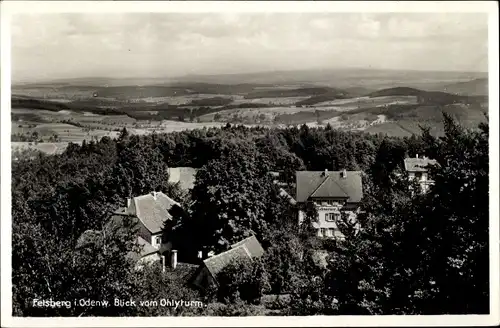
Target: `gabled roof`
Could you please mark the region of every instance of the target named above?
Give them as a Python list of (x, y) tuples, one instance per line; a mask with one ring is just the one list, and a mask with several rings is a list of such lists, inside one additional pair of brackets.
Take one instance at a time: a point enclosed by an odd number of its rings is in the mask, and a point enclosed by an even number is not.
[(405, 158), (404, 160), (405, 170), (409, 172), (427, 172), (428, 170), (426, 167), (430, 165), (436, 165), (438, 161), (426, 158)]
[(232, 245), (230, 250), (221, 253), (204, 260), (204, 264), (207, 268), (213, 277), (216, 278), (217, 275), (222, 269), (233, 261), (238, 259), (243, 260), (249, 260), (263, 256), (264, 250), (259, 242), (256, 237), (252, 235)]
[(161, 192), (157, 192), (156, 197), (152, 194), (148, 194), (136, 197), (133, 199), (133, 203), (127, 210), (128, 214), (131, 214), (137, 216), (147, 229), (153, 234), (161, 232), (165, 221), (173, 218), (168, 211), (175, 205), (179, 206), (181, 205)]
[(362, 197), (362, 180), (360, 171), (346, 171), (346, 175), (345, 178), (341, 176), (342, 171), (297, 171), (296, 174), (297, 202), (306, 202), (310, 197), (319, 198), (345, 198), (349, 202), (355, 203), (361, 201)]
[(244, 260), (252, 258), (249, 251), (244, 245), (241, 245), (236, 247), (222, 253), (216, 255), (204, 260), (204, 264), (210, 272), (215, 279), (217, 274), (225, 267), (235, 260), (240, 259)]
[(264, 250), (259, 242), (256, 237), (252, 235), (252, 236), (249, 237), (232, 245), (231, 244), (231, 248), (236, 248), (240, 246), (244, 246), (248, 251), (248, 252), (252, 258), (254, 258), (262, 256), (264, 252)]
[(326, 197), (333, 198), (331, 197), (340, 198), (349, 198), (349, 196), (342, 188), (339, 183), (333, 179), (327, 177), (316, 189), (310, 196), (314, 198)]
[(171, 183), (175, 183), (179, 182), (181, 189), (188, 190), (193, 188), (196, 178), (197, 169), (190, 167), (175, 167), (173, 168), (168, 168), (169, 180), (167, 180)]

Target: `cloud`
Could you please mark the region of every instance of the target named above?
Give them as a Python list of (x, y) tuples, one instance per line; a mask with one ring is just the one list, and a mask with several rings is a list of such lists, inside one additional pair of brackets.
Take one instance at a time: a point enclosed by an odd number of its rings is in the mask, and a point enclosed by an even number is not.
[(487, 37), (487, 16), (483, 14), (433, 14), (429, 13), (401, 14), (298, 13), (213, 14), (201, 13), (128, 13), (124, 14), (59, 14), (19, 15), (13, 18), (12, 32), (13, 76), (100, 74), (114, 74), (118, 71), (140, 74), (144, 69), (172, 74), (182, 74), (195, 68), (200, 72), (227, 72), (232, 69), (241, 71), (273, 67), (282, 69), (293, 68), (300, 64), (304, 67), (341, 65), (423, 69), (430, 67), (446, 70), (468, 68), (485, 69)]

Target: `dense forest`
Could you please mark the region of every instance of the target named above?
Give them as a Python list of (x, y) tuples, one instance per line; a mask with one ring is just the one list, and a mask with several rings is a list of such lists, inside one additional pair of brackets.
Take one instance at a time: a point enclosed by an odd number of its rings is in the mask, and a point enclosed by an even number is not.
[[(424, 127), (422, 135), (408, 138), (396, 138), (324, 128), (307, 127), (280, 129), (250, 128), (234, 126), (141, 136), (131, 135), (124, 129), (117, 140), (107, 137), (80, 145), (70, 144), (63, 154), (49, 156), (41, 154), (18, 155), (12, 164), (12, 253), (13, 315), (17, 316), (254, 315), (448, 314), (489, 313), (489, 257), (488, 252), (489, 190), (488, 124), (481, 124), (477, 129), (465, 129), (444, 113), (445, 137), (435, 138)], [(124, 205), (127, 197), (148, 193), (153, 190), (162, 191), (181, 202), (187, 211), (164, 229), (175, 238), (191, 238), (195, 247), (220, 252), (250, 232), (255, 234), (265, 248), (265, 255), (257, 261), (230, 264), (218, 277), (221, 288), (204, 293), (190, 289), (176, 270), (168, 270), (165, 274), (157, 264), (138, 272), (124, 255), (135, 248), (132, 229), (120, 229), (106, 236), (105, 242), (83, 249), (76, 249), (76, 241), (86, 229), (101, 229), (107, 222), (111, 210)], [(293, 185), (296, 170), (342, 170), (363, 170), (363, 212), (359, 217), (362, 229), (357, 233), (347, 224), (341, 228), (347, 239), (342, 242), (319, 240), (311, 236), (308, 226), (298, 229), (295, 219), (296, 207), (280, 196), (267, 171), (282, 171), (285, 181)], [(101, 300), (114, 298), (143, 300), (165, 298), (203, 301), (207, 306), (201, 308), (171, 307), (107, 307), (35, 308), (32, 299), (75, 300), (84, 299)], [(397, 177), (405, 156), (424, 154), (439, 162), (432, 170), (436, 185), (427, 195), (413, 195), (405, 180)], [(199, 168), (193, 192), (189, 195), (168, 182), (167, 167), (189, 166)], [(313, 252), (320, 249), (328, 251), (326, 268), (317, 264)], [(264, 295), (277, 295), (270, 305), (262, 306)], [(314, 210), (305, 208), (309, 220), (314, 219)], [(289, 295), (285, 302), (278, 295)]]

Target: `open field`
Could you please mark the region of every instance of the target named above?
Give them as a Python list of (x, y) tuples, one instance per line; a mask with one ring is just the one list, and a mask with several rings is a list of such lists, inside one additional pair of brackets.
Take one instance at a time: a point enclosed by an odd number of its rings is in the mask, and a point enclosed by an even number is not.
[(394, 104), (417, 104), (417, 96), (390, 96), (376, 97), (372, 97), (362, 96), (364, 97), (359, 97), (347, 99), (336, 99), (331, 101), (321, 102), (314, 105), (314, 107), (335, 106), (340, 106), (338, 107), (347, 106), (356, 106), (373, 107)]
[(252, 126), (256, 125), (274, 127), (306, 124), (310, 126), (324, 126), (329, 123), (334, 129), (353, 130), (363, 130), (370, 133), (384, 133), (391, 135), (405, 136), (420, 132), (419, 125), (429, 125), (436, 134), (442, 133), (442, 111), (449, 113), (466, 126), (474, 126), (485, 119), (484, 112), (488, 110), (486, 93), (488, 82), (484, 75), (464, 73), (394, 72), (356, 70), (335, 72), (283, 72), (232, 75), (196, 77), (192, 80), (181, 79), (174, 81), (151, 80), (149, 84), (134, 84), (130, 82), (86, 79), (53, 83), (13, 86), (12, 117), (11, 129), (15, 140), (26, 141), (26, 145), (17, 142), (17, 147), (27, 147), (29, 141), (35, 141), (33, 134), (45, 143), (40, 147), (47, 153), (58, 151), (64, 143), (96, 139), (104, 136), (115, 137), (124, 126), (133, 134), (161, 133), (222, 126), (228, 123)]
[(300, 96), (296, 97), (272, 97), (254, 98), (244, 99), (246, 98), (237, 99), (233, 100), (233, 104), (241, 104), (245, 103), (260, 104), (265, 104), (273, 106), (289, 106), (293, 105), (302, 100), (308, 99), (308, 96)]
[(68, 145), (68, 142), (50, 143), (38, 143), (38, 144), (26, 142), (11, 142), (11, 151), (20, 151), (28, 149), (37, 150), (50, 155), (64, 152)]

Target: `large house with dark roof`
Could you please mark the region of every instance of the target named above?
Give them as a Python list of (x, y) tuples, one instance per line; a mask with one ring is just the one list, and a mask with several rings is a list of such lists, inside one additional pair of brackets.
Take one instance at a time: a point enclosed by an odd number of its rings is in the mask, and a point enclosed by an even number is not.
[[(359, 212), (361, 199), (363, 195), (361, 171), (326, 171), (300, 171), (296, 172), (296, 200), (298, 204), (312, 203), (316, 208), (318, 213), (318, 217), (317, 221), (312, 223), (313, 227), (317, 230), (317, 236), (321, 237), (336, 238), (344, 238), (343, 234), (339, 230), (337, 223), (342, 218), (342, 213), (346, 213), (351, 222), (355, 222), (356, 217)], [(299, 211), (299, 224), (303, 223), (306, 215), (303, 211)]]
[(415, 158), (404, 158), (404, 166), (407, 173), (410, 181), (414, 181), (415, 180), (419, 183), (422, 193), (426, 193), (429, 189), (434, 183), (432, 179), (429, 175), (429, 166), (436, 165), (438, 161), (430, 159), (426, 157), (421, 157), (417, 154)]
[(237, 243), (233, 244), (229, 250), (216, 255), (214, 255), (204, 260), (196, 272), (191, 281), (194, 286), (200, 289), (206, 289), (212, 286), (217, 286), (217, 276), (226, 266), (235, 261), (240, 260), (252, 260), (256, 258), (260, 258), (263, 254), (264, 250), (255, 236), (251, 236)]

